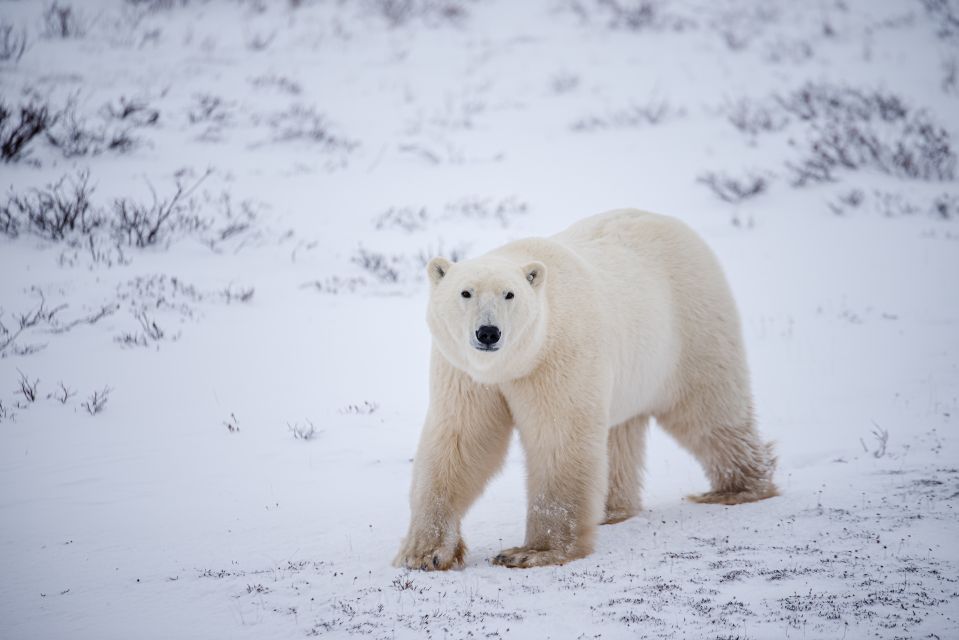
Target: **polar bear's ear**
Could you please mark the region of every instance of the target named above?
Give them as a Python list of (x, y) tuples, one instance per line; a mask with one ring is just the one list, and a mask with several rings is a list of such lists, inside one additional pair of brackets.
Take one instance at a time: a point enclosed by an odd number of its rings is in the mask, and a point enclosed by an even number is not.
[(538, 288), (545, 282), (546, 274), (546, 268), (544, 264), (535, 260), (534, 262), (528, 263), (524, 268), (524, 274), (527, 280), (533, 288)]
[(447, 259), (442, 257), (435, 257), (427, 264), (427, 270), (430, 281), (434, 285), (438, 284), (441, 279), (447, 274), (451, 266), (451, 262)]

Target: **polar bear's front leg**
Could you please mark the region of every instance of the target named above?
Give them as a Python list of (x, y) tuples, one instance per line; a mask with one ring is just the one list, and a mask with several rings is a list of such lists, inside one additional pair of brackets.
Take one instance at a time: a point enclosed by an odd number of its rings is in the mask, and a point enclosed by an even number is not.
[(602, 411), (572, 411), (565, 413), (558, 407), (525, 422), (520, 417), (517, 422), (527, 459), (528, 475), (528, 505), (526, 539), (523, 546), (505, 550), (492, 559), (493, 564), (521, 568), (558, 564), (584, 557), (592, 552), (595, 533), (603, 518), (608, 482), (607, 438), (608, 428)]
[(431, 367), (431, 393), (430, 406), (414, 462), (409, 531), (394, 562), (394, 566), (426, 570), (444, 570), (464, 564), (466, 548), (460, 533), (461, 518), (505, 459), (512, 427), (512, 420), (506, 403), (499, 391), (494, 388), (477, 384), (465, 374), (449, 365), (439, 354), (434, 352)]

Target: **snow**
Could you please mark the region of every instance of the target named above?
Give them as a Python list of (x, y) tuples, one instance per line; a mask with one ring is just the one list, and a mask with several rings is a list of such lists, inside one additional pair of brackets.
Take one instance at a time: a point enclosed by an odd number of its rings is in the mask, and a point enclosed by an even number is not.
[[(1, 202), (88, 169), (93, 208), (111, 216), (116, 197), (145, 205), (172, 197), (177, 181), (194, 189), (151, 247), (119, 245), (106, 226), (55, 241), (22, 228), (16, 238), (0, 232), (0, 323), (15, 333), (19, 314), (66, 305), (49, 320), (27, 328), (0, 356), (0, 638), (31, 638), (516, 637), (782, 638), (955, 637), (959, 632), (959, 436), (959, 243), (957, 40), (940, 2), (703, 2), (307, 1), (73, 2), (85, 34), (68, 38), (44, 37), (46, 4), (21, 0), (0, 4), (0, 19), (29, 37), (23, 58), (0, 61), (0, 96), (16, 112), (30, 92), (61, 109), (73, 95), (75, 114), (89, 129), (130, 127), (131, 149), (98, 149), (69, 157), (41, 136), (22, 159), (0, 165)], [(438, 252), (473, 256), (515, 237), (552, 234), (585, 215), (629, 205), (681, 217), (701, 233), (720, 256), (741, 309), (761, 431), (778, 444), (780, 497), (734, 508), (683, 502), (708, 486), (696, 463), (657, 428), (650, 437), (643, 514), (600, 530), (595, 554), (564, 566), (520, 571), (491, 566), (487, 558), (522, 541), (525, 510), (522, 452), (514, 442), (507, 465), (466, 517), (467, 567), (448, 573), (409, 573), (389, 566), (406, 529), (411, 461), (428, 399), (423, 260)], [(825, 100), (849, 89), (899, 98), (910, 115), (852, 122), (890, 147), (911, 143), (910, 117), (942, 127), (951, 150), (937, 156), (942, 175), (915, 174), (885, 156), (833, 167), (831, 180), (794, 186), (796, 168), (842, 115), (802, 119), (782, 105), (807, 85)], [(739, 180), (761, 177), (761, 194), (725, 203), (699, 179), (709, 172)], [(740, 131), (728, 117), (740, 100), (773, 116), (769, 130)], [(112, 119), (102, 105), (122, 106), (121, 97), (159, 113), (155, 123), (138, 126)], [(18, 393), (20, 376), (39, 381), (35, 403)], [(103, 410), (92, 416), (82, 404), (108, 387)], [(59, 382), (76, 394), (57, 400)]]

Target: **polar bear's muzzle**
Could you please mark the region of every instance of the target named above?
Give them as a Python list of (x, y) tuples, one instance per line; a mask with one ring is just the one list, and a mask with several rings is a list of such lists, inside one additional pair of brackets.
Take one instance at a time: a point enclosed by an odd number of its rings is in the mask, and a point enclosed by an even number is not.
[(482, 325), (475, 331), (473, 343), (474, 348), (483, 351), (495, 351), (499, 349), (499, 345), (501, 334), (499, 327), (492, 325)]

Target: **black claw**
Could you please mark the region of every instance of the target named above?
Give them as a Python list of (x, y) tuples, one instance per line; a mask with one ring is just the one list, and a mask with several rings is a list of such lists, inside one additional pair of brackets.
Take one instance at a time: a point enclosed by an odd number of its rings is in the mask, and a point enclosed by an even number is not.
[(434, 554), (432, 558), (432, 563), (434, 568), (438, 568), (439, 566), (439, 556), (435, 554)]
[(524, 555), (520, 561), (520, 563), (526, 563), (529, 558), (529, 556), (528, 555)]
[(505, 561), (505, 556), (502, 554), (497, 554), (499, 555), (495, 556), (494, 561), (495, 562), (501, 563)]

